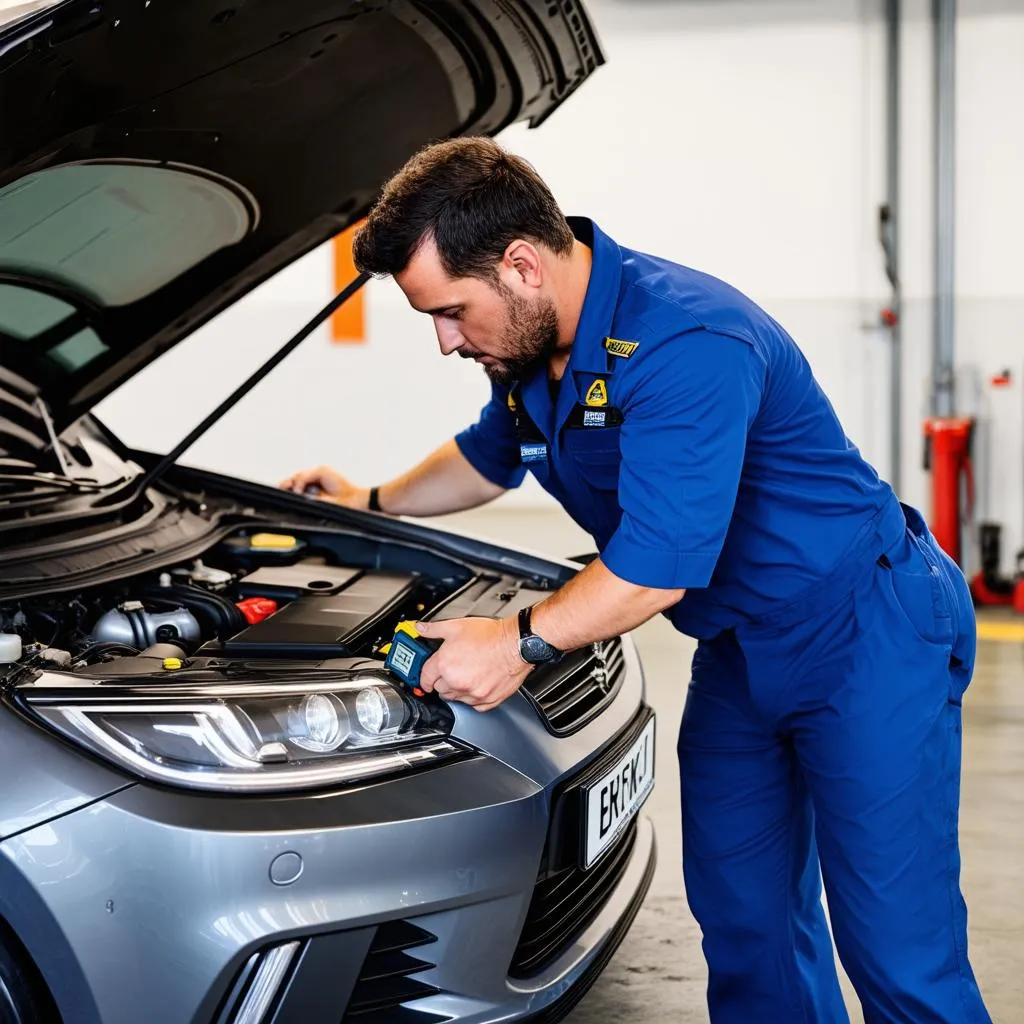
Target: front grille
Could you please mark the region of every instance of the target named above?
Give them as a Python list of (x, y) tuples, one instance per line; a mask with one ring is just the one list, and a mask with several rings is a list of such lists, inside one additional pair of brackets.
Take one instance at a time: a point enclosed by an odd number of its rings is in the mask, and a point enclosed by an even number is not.
[(446, 1021), (447, 1018), (409, 1008), (408, 1004), (439, 993), (437, 988), (418, 979), (416, 975), (433, 969), (437, 965), (409, 952), (436, 942), (436, 936), (408, 922), (396, 921), (380, 925), (371, 944), (348, 1005), (343, 1024), (429, 1024)]
[(647, 726), (652, 713), (645, 707), (632, 723), (601, 755), (574, 777), (562, 783), (555, 792), (548, 836), (535, 888), (509, 972), (512, 977), (527, 978), (536, 974), (558, 958), (599, 913), (627, 870), (637, 835), (636, 819), (590, 869), (581, 868), (584, 823), (582, 787), (593, 784), (618, 762)]
[(614, 698), (625, 675), (625, 655), (621, 639), (615, 638), (573, 653), (558, 665), (535, 671), (528, 678), (522, 689), (539, 709), (549, 729), (557, 735), (567, 735), (581, 728), (598, 715)]

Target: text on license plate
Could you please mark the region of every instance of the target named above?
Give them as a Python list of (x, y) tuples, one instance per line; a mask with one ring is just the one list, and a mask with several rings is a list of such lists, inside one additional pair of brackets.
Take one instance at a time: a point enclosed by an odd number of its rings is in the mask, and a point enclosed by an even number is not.
[(585, 833), (583, 867), (588, 869), (622, 833), (651, 792), (654, 782), (655, 721), (653, 717), (647, 724), (639, 738), (609, 771), (585, 790)]

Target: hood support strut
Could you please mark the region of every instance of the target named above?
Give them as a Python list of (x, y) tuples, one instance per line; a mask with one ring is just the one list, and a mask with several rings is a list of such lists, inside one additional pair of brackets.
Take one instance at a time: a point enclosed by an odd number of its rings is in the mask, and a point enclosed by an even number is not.
[(41, 396), (36, 397), (36, 408), (46, 428), (49, 438), (50, 446), (65, 478), (71, 479), (71, 472), (46, 405)]
[(360, 274), (324, 307), (287, 342), (265, 362), (206, 417), (195, 428), (152, 468), (139, 479), (136, 488), (136, 495), (141, 494), (160, 479), (166, 471), (216, 423), (338, 309), (367, 283), (370, 275)]

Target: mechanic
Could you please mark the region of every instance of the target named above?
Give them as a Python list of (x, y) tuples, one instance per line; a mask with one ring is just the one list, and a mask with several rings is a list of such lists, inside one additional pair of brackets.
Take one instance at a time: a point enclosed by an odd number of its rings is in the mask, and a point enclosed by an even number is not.
[[(484, 505), (532, 474), (595, 539), (600, 555), (557, 592), (536, 604), (523, 627), (534, 662), (631, 630), (660, 612), (698, 642), (679, 738), (686, 893), (704, 936), (713, 1024), (847, 1021), (820, 895), (823, 876), (836, 945), (870, 1022), (989, 1022), (968, 958), (965, 905), (959, 885), (958, 817), (962, 699), (976, 655), (973, 609), (963, 576), (934, 541), (918, 512), (901, 504), (849, 440), (796, 344), (778, 324), (742, 294), (712, 277), (619, 245), (590, 220), (565, 217), (534, 168), (486, 138), (442, 142), (420, 152), (387, 184), (355, 242), (359, 270), (394, 278), (413, 307), (432, 318), (442, 353), (477, 360), (490, 378), (492, 393), (477, 422), (397, 479), (366, 490), (326, 466), (297, 473), (281, 485), (302, 493), (313, 484), (342, 505), (408, 516), (432, 516)], [(486, 712), (510, 697), (534, 666), (522, 659), (517, 621), (471, 619), (421, 624), (422, 634), (445, 641), (423, 669), (423, 687)]]

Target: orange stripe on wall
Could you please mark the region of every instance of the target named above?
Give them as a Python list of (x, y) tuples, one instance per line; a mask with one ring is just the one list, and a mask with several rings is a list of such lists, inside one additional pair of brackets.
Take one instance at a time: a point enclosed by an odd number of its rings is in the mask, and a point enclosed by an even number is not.
[[(339, 343), (365, 343), (366, 338), (365, 287), (353, 296), (339, 309), (332, 314), (330, 322), (332, 341)], [(362, 223), (360, 222), (335, 237), (332, 242), (334, 271), (333, 278), (335, 295), (349, 284), (357, 275), (352, 252), (353, 237)]]

